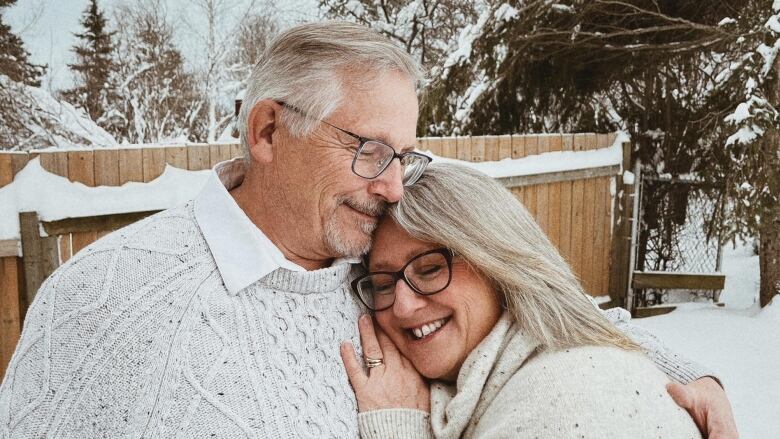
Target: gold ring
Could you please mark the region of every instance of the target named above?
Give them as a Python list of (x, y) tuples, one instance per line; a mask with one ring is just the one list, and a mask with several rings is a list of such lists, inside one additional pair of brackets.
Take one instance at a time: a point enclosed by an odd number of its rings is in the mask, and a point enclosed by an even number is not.
[(368, 357), (364, 357), (366, 366), (368, 368), (374, 368), (383, 365), (383, 359), (376, 359)]

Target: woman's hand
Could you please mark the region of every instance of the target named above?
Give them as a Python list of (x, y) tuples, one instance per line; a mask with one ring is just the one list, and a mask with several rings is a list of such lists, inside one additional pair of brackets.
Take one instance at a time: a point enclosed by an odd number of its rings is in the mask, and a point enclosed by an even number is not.
[(342, 342), (340, 352), (349, 379), (355, 392), (359, 411), (364, 412), (373, 410), (395, 408), (410, 408), (430, 412), (430, 393), (429, 386), (407, 358), (403, 357), (391, 340), (379, 328), (375, 330), (371, 317), (364, 314), (359, 321), (360, 338), (365, 358), (370, 359), (383, 360), (382, 364), (365, 371), (357, 360), (354, 348), (350, 342)]

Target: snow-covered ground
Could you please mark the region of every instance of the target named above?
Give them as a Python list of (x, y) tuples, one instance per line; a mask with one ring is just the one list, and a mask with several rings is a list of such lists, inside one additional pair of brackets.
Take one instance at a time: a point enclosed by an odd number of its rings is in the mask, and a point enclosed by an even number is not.
[(671, 348), (712, 369), (722, 381), (732, 403), (741, 439), (761, 439), (780, 438), (780, 338), (780, 297), (761, 311), (757, 303), (759, 273), (758, 256), (753, 255), (751, 245), (741, 244), (734, 248), (730, 246), (725, 250), (722, 270), (726, 276), (726, 286), (720, 298), (726, 306), (721, 308), (710, 304), (684, 304), (672, 313), (656, 317), (634, 320), (635, 323), (652, 331)]

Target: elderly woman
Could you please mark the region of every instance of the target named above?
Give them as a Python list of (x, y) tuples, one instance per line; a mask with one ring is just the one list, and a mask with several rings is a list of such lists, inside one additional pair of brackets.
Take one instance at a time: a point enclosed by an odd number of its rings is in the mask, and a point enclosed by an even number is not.
[(343, 344), (341, 353), (358, 401), (361, 437), (438, 438), (496, 438), (517, 437), (540, 438), (596, 437), (605, 438), (700, 438), (700, 433), (688, 413), (674, 403), (664, 388), (668, 380), (634, 344), (606, 321), (588, 300), (572, 271), (521, 204), (494, 180), (468, 168), (447, 164), (433, 165), (379, 224), (368, 260), (369, 273), (355, 280), (352, 286), (366, 306), (375, 312), (377, 330), (366, 315), (360, 322), (361, 337), (368, 373), (358, 363), (352, 346)]

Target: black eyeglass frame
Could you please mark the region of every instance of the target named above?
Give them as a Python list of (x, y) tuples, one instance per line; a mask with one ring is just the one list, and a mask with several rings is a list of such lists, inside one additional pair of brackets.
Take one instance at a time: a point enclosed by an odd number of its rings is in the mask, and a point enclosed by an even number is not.
[[(426, 161), (422, 169), (424, 170), (433, 159), (426, 155), (412, 151), (401, 153), (397, 153), (394, 148), (381, 141), (361, 136), (352, 132), (334, 125), (322, 119), (317, 119), (321, 122), (359, 141), (359, 143), (352, 161), (351, 168), (352, 172), (362, 178), (369, 179), (373, 179), (377, 178), (385, 172), (394, 159), (398, 158), (400, 163), (403, 164), (403, 159), (408, 156), (415, 157)], [(388, 148), (393, 154), (392, 158), (386, 162), (384, 166), (372, 177), (368, 177), (357, 172), (356, 167), (357, 161), (366, 143), (370, 142), (376, 143)], [(306, 117), (313, 118), (300, 109), (283, 101), (275, 101), (280, 105)], [(411, 183), (404, 182), (404, 186), (409, 186), (415, 183), (419, 177)]]
[[(375, 309), (364, 300), (358, 286), (361, 281), (369, 277), (382, 274), (392, 276), (394, 285), (401, 279), (416, 293), (423, 296), (428, 296), (436, 294), (446, 289), (450, 285), (452, 278), (452, 261), (455, 254), (450, 248), (437, 248), (416, 255), (408, 260), (400, 270), (395, 272), (385, 271), (369, 272), (355, 279), (351, 282), (351, 286), (354, 292), (362, 303), (370, 310), (374, 312), (382, 311), (392, 307), (395, 301), (395, 288), (393, 291), (393, 301), (386, 307), (379, 309)], [(432, 292), (424, 292), (412, 284), (404, 273), (406, 269), (411, 263), (420, 258), (428, 255), (438, 253), (443, 255), (447, 264), (448, 274), (448, 278), (446, 284), (441, 288)]]

